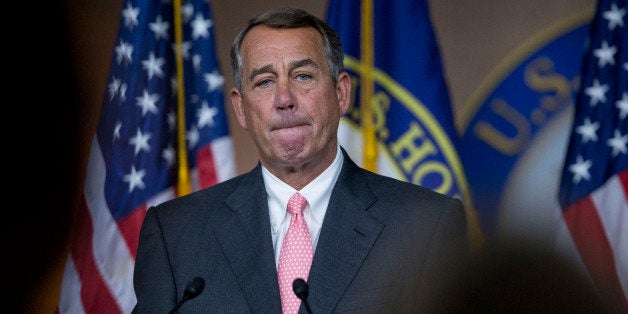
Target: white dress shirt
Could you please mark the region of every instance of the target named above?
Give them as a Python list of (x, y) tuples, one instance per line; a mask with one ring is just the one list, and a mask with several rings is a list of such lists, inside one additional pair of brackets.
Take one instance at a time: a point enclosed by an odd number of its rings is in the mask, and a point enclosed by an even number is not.
[(311, 182), (299, 191), (288, 185), (262, 166), (262, 173), (267, 194), (273, 244), (275, 255), (276, 266), (278, 266), (281, 247), (290, 223), (291, 214), (287, 212), (287, 204), (290, 198), (294, 193), (298, 192), (307, 199), (308, 204), (303, 212), (312, 240), (313, 251), (315, 252), (320, 232), (332, 191), (341, 170), (343, 162), (342, 152), (338, 146), (336, 157), (330, 166)]

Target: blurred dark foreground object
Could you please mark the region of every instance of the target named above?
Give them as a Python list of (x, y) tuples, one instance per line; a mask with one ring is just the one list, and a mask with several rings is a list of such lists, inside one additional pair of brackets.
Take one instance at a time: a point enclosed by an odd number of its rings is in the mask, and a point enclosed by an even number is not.
[(557, 255), (537, 244), (534, 246), (528, 243), (518, 242), (488, 244), (483, 251), (475, 255), (462, 273), (435, 297), (435, 313), (615, 313), (604, 300), (603, 296), (598, 295), (591, 282), (587, 277)]

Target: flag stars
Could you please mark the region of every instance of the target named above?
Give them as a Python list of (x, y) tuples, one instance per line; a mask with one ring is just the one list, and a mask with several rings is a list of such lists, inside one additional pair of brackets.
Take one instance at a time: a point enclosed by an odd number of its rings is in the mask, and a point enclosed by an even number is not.
[(172, 166), (174, 164), (175, 158), (176, 156), (175, 151), (171, 144), (169, 144), (168, 147), (164, 148), (161, 155), (164, 160), (166, 160), (168, 166)]
[(122, 83), (119, 88), (119, 90), (118, 94), (122, 102), (126, 101), (127, 84), (126, 83)]
[(176, 75), (172, 75), (170, 79), (170, 84), (171, 94), (173, 98), (176, 98), (178, 89), (178, 83)]
[(132, 58), (133, 46), (123, 40), (121, 40), (119, 44), (116, 46), (114, 50), (116, 55), (116, 60), (118, 64), (122, 64), (122, 62), (125, 62), (125, 64), (131, 64), (132, 62)]
[(181, 50), (183, 58), (184, 59), (189, 59), (190, 55), (190, 51), (192, 48), (192, 42), (188, 41), (184, 41), (186, 42), (182, 42), (181, 46)]
[(189, 21), (193, 15), (194, 9), (192, 3), (188, 2), (188, 3), (181, 5), (181, 9), (182, 19), (185, 23), (189, 22)]
[(582, 125), (578, 126), (576, 129), (576, 133), (580, 134), (582, 137), (582, 141), (583, 143), (587, 143), (590, 141), (597, 142), (598, 138), (597, 135), (597, 131), (600, 127), (600, 126), (599, 122), (591, 123), (590, 119), (586, 117)]
[(110, 101), (114, 99), (118, 92), (121, 84), (121, 81), (117, 78), (114, 76), (113, 76), (111, 81), (107, 86), (109, 97)]
[[(184, 41), (186, 42), (182, 42), (180, 46), (181, 48), (181, 54), (183, 59), (185, 60), (189, 59), (190, 55), (190, 51), (192, 48), (192, 42), (188, 41)], [(172, 46), (173, 51), (176, 53), (178, 45), (175, 43), (173, 43)]]
[(605, 94), (609, 89), (608, 85), (604, 84), (605, 85), (600, 85), (600, 83), (598, 79), (594, 79), (593, 85), (585, 89), (585, 94), (589, 96), (590, 98), (590, 106), (594, 107), (595, 106), (600, 102), (604, 103), (606, 102), (606, 98)]
[(615, 102), (616, 107), (619, 111), (619, 118), (623, 120), (628, 114), (628, 94), (627, 92), (623, 92), (623, 94), (622, 99), (619, 100)]
[(604, 12), (603, 15), (604, 19), (608, 20), (608, 29), (610, 30), (614, 30), (616, 26), (624, 27), (623, 26), (623, 17), (625, 16), (626, 12), (624, 8), (620, 9), (619, 9), (615, 3), (613, 3), (610, 10)]
[(126, 83), (121, 83), (121, 81), (115, 77), (112, 77), (112, 80), (107, 86), (109, 97), (109, 101), (112, 101), (115, 97), (116, 95), (119, 96), (121, 102), (124, 102), (126, 99), (126, 95), (127, 87)]
[(200, 136), (197, 128), (193, 126), (187, 133), (186, 136), (186, 138), (188, 142), (188, 148), (190, 149), (194, 148), (197, 144), (200, 138)]
[(603, 41), (600, 48), (594, 50), (593, 53), (598, 59), (598, 67), (601, 68), (605, 66), (607, 64), (614, 65), (615, 61), (614, 56), (617, 51), (617, 48), (613, 46), (609, 47), (607, 42)]
[(168, 31), (170, 26), (169, 22), (164, 22), (162, 19), (161, 15), (158, 15), (155, 22), (151, 23), (149, 23), (149, 27), (151, 31), (155, 34), (155, 40), (158, 41), (161, 37), (165, 40), (169, 40)]
[(168, 125), (168, 129), (171, 131), (173, 131), (175, 129), (176, 125), (176, 114), (172, 111), (171, 111), (167, 114), (166, 119)]
[(224, 82), (224, 77), (219, 74), (217, 70), (215, 70), (210, 73), (208, 73), (204, 74), (204, 81), (208, 83), (208, 92), (211, 92), (217, 89), (222, 86), (223, 86)]
[(196, 16), (190, 23), (192, 30), (192, 38), (195, 40), (199, 38), (199, 37), (208, 38), (209, 36), (209, 29), (213, 24), (212, 20), (208, 19), (204, 19), (202, 14), (198, 13)]
[(153, 52), (152, 51), (149, 55), (148, 59), (142, 61), (143, 68), (147, 71), (148, 77), (148, 79), (150, 79), (154, 76), (163, 77), (164, 73), (162, 69), (161, 68), (165, 63), (165, 62), (164, 58), (156, 58)]
[(607, 145), (612, 148), (612, 156), (615, 157), (621, 153), (625, 155), (627, 151), (628, 135), (622, 135), (620, 131), (615, 129), (614, 133), (614, 137), (609, 139), (608, 138)]
[(584, 161), (582, 156), (579, 154), (576, 158), (576, 162), (568, 167), (569, 171), (574, 175), (572, 179), (573, 183), (577, 184), (583, 179), (590, 180), (590, 175), (589, 170), (592, 165), (592, 161), (588, 160)]
[(151, 94), (145, 89), (142, 96), (141, 97), (137, 97), (136, 100), (137, 100), (136, 105), (142, 108), (142, 117), (143, 117), (149, 112), (156, 114), (158, 113), (158, 109), (156, 105), (156, 102), (160, 100), (159, 94)]
[(113, 141), (114, 141), (118, 140), (121, 136), (120, 131), (121, 131), (122, 123), (119, 121), (115, 123), (113, 135), (112, 140)]
[(149, 134), (151, 133), (143, 134), (141, 129), (138, 126), (137, 132), (135, 136), (129, 139), (129, 141), (130, 145), (134, 146), (134, 153), (136, 157), (141, 151), (147, 152), (150, 152), (150, 147), (148, 143), (148, 141), (153, 137)]
[(143, 177), (147, 174), (145, 170), (136, 171), (135, 167), (133, 166), (132, 165), (131, 173), (124, 175), (124, 182), (127, 182), (129, 186), (129, 193), (131, 193), (135, 188), (144, 189), (145, 185), (143, 181)]
[(197, 124), (199, 129), (200, 129), (206, 126), (211, 127), (215, 125), (214, 117), (218, 114), (218, 109), (214, 107), (209, 107), (207, 101), (203, 101), (202, 104), (201, 108), (199, 108), (197, 112), (198, 122)]
[(202, 58), (199, 54), (195, 54), (192, 58), (192, 61), (194, 72), (197, 73), (199, 72), (201, 68), (201, 64)]
[(127, 1), (127, 7), (122, 11), (122, 15), (124, 24), (127, 28), (132, 29), (136, 26), (138, 25), (138, 20), (137, 18), (139, 14), (139, 8), (137, 7), (132, 7), (130, 0), (128, 3)]

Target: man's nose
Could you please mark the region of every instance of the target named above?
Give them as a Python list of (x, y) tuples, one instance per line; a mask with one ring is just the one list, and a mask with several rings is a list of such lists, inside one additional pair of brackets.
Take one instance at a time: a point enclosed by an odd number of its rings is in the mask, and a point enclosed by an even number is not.
[(289, 79), (288, 79), (278, 81), (277, 89), (276, 102), (277, 109), (282, 110), (291, 110), (296, 109), (296, 99)]

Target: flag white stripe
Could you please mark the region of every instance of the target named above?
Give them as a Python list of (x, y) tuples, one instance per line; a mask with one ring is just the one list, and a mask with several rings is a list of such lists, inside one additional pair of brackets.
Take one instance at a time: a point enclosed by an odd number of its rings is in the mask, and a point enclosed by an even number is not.
[(617, 273), (625, 295), (628, 296), (628, 229), (622, 226), (628, 226), (628, 202), (626, 199), (622, 185), (617, 175), (614, 175), (601, 187), (591, 194), (591, 198), (596, 208), (602, 222), (606, 236), (613, 251)]
[(235, 176), (236, 170), (235, 159), (233, 155), (233, 147), (232, 140), (230, 136), (224, 136), (219, 138), (218, 138), (210, 143), (216, 170), (217, 174), (217, 178), (218, 182), (222, 182)]
[(58, 308), (60, 313), (84, 314), (85, 312), (81, 300), (80, 296), (81, 282), (73, 262), (71, 254), (69, 254), (67, 259), (62, 282), (61, 291)]
[(165, 190), (159, 193), (155, 196), (148, 199), (146, 203), (146, 208), (148, 209), (149, 207), (158, 205), (162, 203), (175, 197), (175, 192), (173, 187), (170, 187)]
[[(93, 246), (94, 260), (102, 278), (109, 288), (112, 295), (124, 313), (130, 312), (136, 303), (136, 299), (132, 282), (134, 264), (134, 260), (119, 229), (115, 220), (111, 215), (110, 210), (104, 197), (106, 173), (105, 163), (96, 136), (93, 141), (88, 162), (84, 192), (86, 203), (92, 218), (93, 226)], [(118, 188), (127, 188), (125, 185)]]

